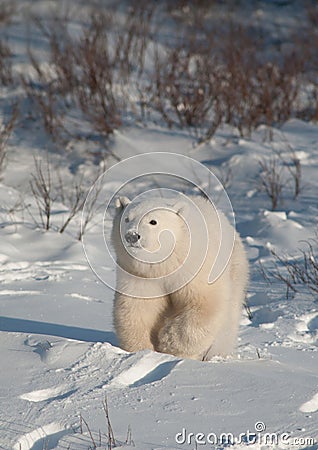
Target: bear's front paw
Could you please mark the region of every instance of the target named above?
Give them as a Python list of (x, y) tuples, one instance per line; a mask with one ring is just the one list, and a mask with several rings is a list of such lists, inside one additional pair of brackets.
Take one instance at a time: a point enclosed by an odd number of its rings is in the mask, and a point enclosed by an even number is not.
[(158, 337), (158, 341), (155, 349), (162, 353), (166, 353), (171, 354), (175, 356), (183, 357), (188, 356), (188, 352), (186, 350), (187, 345), (186, 344), (186, 337), (182, 335), (182, 331), (180, 330), (171, 323), (167, 323), (159, 332)]
[(203, 356), (211, 345), (212, 338), (210, 328), (199, 327), (197, 321), (191, 320), (187, 317), (183, 315), (165, 323), (158, 333), (157, 342), (155, 346), (155, 350), (164, 353), (171, 354), (178, 357), (201, 360)]

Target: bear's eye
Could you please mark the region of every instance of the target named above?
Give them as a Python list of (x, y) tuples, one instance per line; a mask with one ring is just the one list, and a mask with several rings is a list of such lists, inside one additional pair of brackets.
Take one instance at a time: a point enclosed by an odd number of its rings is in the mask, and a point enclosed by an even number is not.
[(153, 219), (148, 223), (152, 225), (157, 225), (157, 221)]
[(124, 220), (127, 224), (129, 222), (129, 218), (127, 217), (126, 216)]

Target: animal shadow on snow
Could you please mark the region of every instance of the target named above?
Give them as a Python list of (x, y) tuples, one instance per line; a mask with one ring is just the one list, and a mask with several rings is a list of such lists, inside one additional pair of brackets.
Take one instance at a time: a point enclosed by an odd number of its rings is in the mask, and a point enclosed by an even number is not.
[(117, 339), (115, 333), (108, 331), (97, 330), (71, 326), (49, 323), (30, 320), (5, 317), (0, 317), (0, 331), (15, 332), (55, 336), (61, 337), (63, 338), (89, 342), (108, 342), (114, 346), (118, 346)]

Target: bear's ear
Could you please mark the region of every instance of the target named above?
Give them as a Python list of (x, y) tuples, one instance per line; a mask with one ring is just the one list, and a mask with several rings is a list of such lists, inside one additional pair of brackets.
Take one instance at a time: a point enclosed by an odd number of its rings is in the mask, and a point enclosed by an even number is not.
[(124, 209), (127, 205), (131, 203), (131, 201), (128, 197), (124, 196), (120, 196), (122, 197), (117, 197), (115, 200), (115, 206), (116, 210), (120, 210)]

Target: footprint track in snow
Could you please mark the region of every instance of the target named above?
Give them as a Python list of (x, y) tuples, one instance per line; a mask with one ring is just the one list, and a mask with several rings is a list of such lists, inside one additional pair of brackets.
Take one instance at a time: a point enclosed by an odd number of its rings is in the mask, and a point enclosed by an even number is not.
[(126, 368), (125, 368), (107, 384), (103, 387), (125, 387), (123, 386), (135, 387), (161, 380), (170, 374), (174, 367), (181, 362), (170, 356), (153, 352), (147, 352), (141, 358), (139, 354), (133, 355), (124, 361)]
[(0, 270), (0, 283), (6, 284), (17, 281), (21, 281), (33, 279), (39, 281), (48, 280), (46, 279), (56, 280), (65, 277), (65, 274), (71, 270), (78, 271), (83, 271), (87, 270), (87, 265), (67, 263), (60, 261), (51, 262), (45, 261), (36, 261), (32, 262), (24, 261), (19, 262), (9, 262), (1, 265)]

